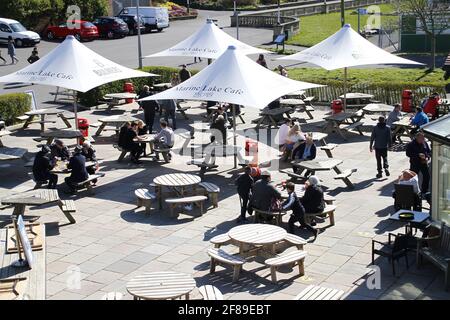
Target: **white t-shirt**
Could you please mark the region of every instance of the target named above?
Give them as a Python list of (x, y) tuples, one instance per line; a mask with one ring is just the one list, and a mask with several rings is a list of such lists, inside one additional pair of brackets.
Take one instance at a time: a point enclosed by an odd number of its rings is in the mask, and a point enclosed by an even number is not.
[(408, 180), (403, 180), (398, 182), (398, 184), (405, 185), (412, 185), (413, 187), (413, 189), (416, 194), (420, 192), (418, 176), (417, 175)]
[(277, 141), (279, 145), (281, 145), (285, 144), (288, 134), (290, 127), (286, 124), (282, 124), (279, 129), (278, 132), (276, 140)]
[(289, 135), (287, 136), (286, 141), (290, 141), (290, 142), (295, 144), (296, 143), (300, 141), (302, 141), (306, 140), (304, 135), (301, 133), (295, 133), (291, 135)]

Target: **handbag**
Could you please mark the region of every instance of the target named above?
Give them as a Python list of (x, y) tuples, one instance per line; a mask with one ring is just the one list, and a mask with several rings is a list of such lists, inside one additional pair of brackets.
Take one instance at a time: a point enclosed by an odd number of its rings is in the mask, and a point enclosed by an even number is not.
[(280, 212), (282, 209), (282, 204), (280, 200), (276, 198), (272, 198), (271, 203), (269, 210), (269, 212)]

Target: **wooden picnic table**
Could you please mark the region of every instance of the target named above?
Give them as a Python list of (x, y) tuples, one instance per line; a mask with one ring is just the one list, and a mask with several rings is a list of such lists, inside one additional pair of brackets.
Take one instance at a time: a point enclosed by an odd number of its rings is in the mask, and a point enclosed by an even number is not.
[(174, 173), (172, 174), (165, 174), (157, 177), (153, 179), (153, 183), (155, 184), (156, 192), (158, 198), (159, 208), (162, 209), (162, 188), (164, 187), (169, 188), (175, 191), (179, 196), (183, 197), (185, 192), (185, 187), (193, 187), (195, 193), (196, 186), (201, 182), (201, 177), (197, 175), (192, 174), (178, 173)]
[(4, 161), (15, 160), (21, 159), (28, 150), (23, 148), (14, 148), (4, 147), (0, 147), (0, 161)]
[(256, 246), (270, 246), (270, 253), (275, 253), (275, 244), (283, 240), (287, 234), (286, 230), (278, 226), (267, 224), (260, 224), (247, 224), (234, 227), (228, 232), (228, 236), (235, 242), (239, 244), (240, 251), (241, 255), (244, 252), (245, 246), (255, 247)]
[(189, 298), (189, 293), (195, 288), (196, 283), (192, 276), (188, 274), (169, 271), (163, 272), (149, 272), (135, 277), (127, 283), (126, 288), (129, 293), (134, 297), (134, 300), (138, 300), (142, 299), (147, 300), (157, 300), (176, 299), (184, 296), (187, 301)]
[(402, 142), (401, 137), (408, 137), (412, 140), (414, 135), (412, 132), (414, 128), (415, 130), (415, 126), (411, 125), (411, 121), (409, 117), (403, 117), (402, 119), (393, 123), (394, 129), (392, 133), (393, 136), (398, 138)]
[(338, 165), (342, 164), (344, 160), (341, 160), (333, 158), (334, 159), (318, 160), (307, 160), (309, 161), (295, 160), (290, 163), (295, 167), (300, 169), (301, 170), (306, 170), (310, 172), (314, 175), (316, 171), (327, 171), (334, 170), (337, 174), (341, 173), (341, 171), (338, 167)]
[(271, 109), (265, 109), (260, 112), (260, 119), (259, 119), (255, 128), (258, 129), (267, 119), (268, 123), (268, 125), (269, 129), (272, 125), (274, 127), (278, 127), (278, 123), (275, 119), (274, 117), (279, 116), (285, 114), (287, 118), (291, 119), (289, 114), (293, 112), (292, 108), (288, 107), (279, 107), (281, 108)]
[(288, 99), (294, 98), (292, 99), (297, 99), (301, 97), (305, 97), (304, 96), (306, 92), (301, 90), (299, 91), (292, 92), (284, 96)]
[(297, 111), (301, 112), (305, 112), (308, 115), (309, 119), (314, 119), (314, 118), (311, 112), (315, 110), (313, 108), (310, 104), (306, 104), (303, 99), (294, 99), (290, 98), (292, 99), (280, 99), (280, 104), (282, 107), (285, 106), (290, 107)]
[(363, 114), (385, 114), (389, 113), (394, 110), (394, 107), (390, 105), (378, 103), (371, 103), (362, 108)]
[(112, 93), (104, 95), (103, 98), (104, 99), (102, 102), (106, 103), (108, 107), (106, 111), (111, 111), (113, 107), (115, 107), (121, 105), (123, 100), (132, 99), (136, 99), (137, 97), (137, 93), (124, 92), (122, 93)]
[(328, 138), (328, 134), (327, 133), (317, 132), (308, 132), (307, 134), (312, 136), (313, 141), (317, 141), (318, 142), (324, 146), (327, 145), (326, 139)]
[(112, 115), (114, 116), (103, 117), (105, 118), (100, 118), (98, 121), (100, 124), (95, 134), (95, 136), (99, 136), (105, 128), (105, 127), (109, 125), (115, 127), (116, 134), (118, 134), (121, 126), (127, 122), (132, 122), (138, 119), (128, 115)]
[(39, 110), (30, 111), (25, 113), (26, 117), (27, 115), (28, 117), (25, 121), (22, 128), (25, 129), (33, 122), (35, 116), (40, 116), (40, 120), (36, 122), (40, 123), (41, 131), (41, 132), (45, 131), (45, 123), (49, 122), (53, 122), (51, 121), (45, 120), (46, 116), (49, 115), (58, 115), (62, 114), (62, 111), (53, 109), (37, 109)]
[[(69, 162), (67, 161), (57, 161), (57, 162), (55, 166), (51, 171), (52, 173), (59, 174), (66, 174), (72, 172), (70, 171), (72, 170), (67, 168)], [(86, 161), (85, 165), (86, 167), (87, 168), (96, 166), (99, 163), (95, 161)]]
[(60, 129), (56, 130), (48, 130), (41, 133), (41, 137), (43, 138), (47, 138), (47, 145), (50, 145), (56, 139), (77, 139), (83, 137), (83, 135), (80, 130), (66, 129)]
[[(360, 128), (363, 125), (360, 121), (363, 117), (362, 113), (356, 112), (357, 113), (345, 112), (340, 112), (323, 118), (326, 123), (324, 127), (324, 131), (331, 132), (336, 131), (344, 140), (348, 140), (347, 139), (341, 130), (349, 130), (356, 129), (360, 135), (364, 135), (363, 134)], [(344, 128), (340, 128), (341, 125), (348, 125)]]
[[(150, 148), (150, 154), (152, 154), (153, 153), (155, 137), (157, 135), (153, 134), (145, 134), (147, 135), (142, 135), (138, 137), (133, 139), (133, 141), (137, 143), (148, 144)], [(144, 155), (146, 154), (146, 150), (144, 148)]]

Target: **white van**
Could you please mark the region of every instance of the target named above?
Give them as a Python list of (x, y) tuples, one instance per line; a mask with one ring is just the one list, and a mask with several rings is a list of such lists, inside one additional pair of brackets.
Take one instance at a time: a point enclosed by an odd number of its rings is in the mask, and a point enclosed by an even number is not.
[[(159, 7), (139, 7), (139, 15), (143, 18), (145, 25), (147, 31), (156, 30), (160, 32), (165, 28), (169, 27), (169, 16), (167, 8)], [(132, 14), (137, 15), (136, 7), (124, 7), (118, 14)]]
[(36, 32), (29, 31), (19, 22), (15, 20), (3, 18), (0, 18), (0, 43), (7, 43), (10, 36), (15, 41), (15, 45), (18, 47), (29, 45), (33, 46), (34, 45), (40, 42), (41, 38)]

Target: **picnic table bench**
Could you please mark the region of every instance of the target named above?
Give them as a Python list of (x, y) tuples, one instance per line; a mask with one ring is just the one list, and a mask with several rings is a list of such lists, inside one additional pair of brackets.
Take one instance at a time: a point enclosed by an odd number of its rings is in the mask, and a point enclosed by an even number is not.
[[(351, 113), (347, 112), (342, 112), (329, 116), (323, 118), (326, 123), (323, 129), (328, 132), (335, 132), (339, 134), (344, 140), (347, 140), (346, 136), (343, 134), (343, 130), (348, 131), (356, 130), (360, 135), (363, 135), (361, 128), (363, 124), (360, 120), (361, 120), (363, 116), (362, 112)], [(343, 125), (345, 126), (342, 129), (341, 126)]]
[(302, 250), (295, 250), (297, 251), (292, 251), (278, 255), (276, 257), (268, 259), (265, 262), (266, 265), (270, 267), (271, 273), (271, 279), (273, 283), (277, 283), (277, 277), (276, 272), (278, 267), (285, 265), (294, 263), (298, 265), (299, 271), (299, 275), (302, 276), (304, 275), (304, 260), (307, 256), (307, 252)]
[(192, 196), (177, 198), (169, 198), (164, 201), (169, 205), (170, 211), (170, 216), (172, 217), (176, 217), (175, 213), (174, 211), (177, 206), (182, 205), (191, 204), (195, 204), (199, 206), (200, 208), (200, 215), (203, 215), (204, 211), (204, 207), (203, 203), (207, 200), (207, 196), (197, 195), (196, 196)]
[(204, 285), (198, 288), (198, 289), (204, 300), (223, 300), (223, 296), (221, 292), (217, 287), (210, 285)]
[(240, 273), (242, 266), (246, 262), (244, 258), (238, 255), (232, 255), (226, 252), (221, 249), (214, 248), (210, 248), (207, 252), (211, 258), (210, 267), (210, 273), (214, 273), (216, 268), (216, 264), (221, 264), (226, 266), (229, 265), (233, 267), (233, 282), (237, 282), (239, 278)]
[(344, 291), (342, 290), (335, 289), (329, 288), (313, 285), (309, 285), (309, 286), (296, 296), (293, 300), (340, 300), (344, 293)]
[(0, 161), (5, 161), (16, 160), (21, 159), (28, 150), (23, 148), (14, 148), (4, 147), (0, 147)]
[[(11, 265), (20, 258), (18, 252), (12, 253), (7, 253), (7, 229), (0, 229), (0, 300), (6, 299), (11, 300), (46, 300), (46, 250), (45, 225), (39, 224), (31, 228), (38, 228), (39, 230), (32, 231), (40, 234), (41, 238), (41, 250), (33, 250), (33, 266), (30, 270), (29, 266), (23, 267), (15, 267)], [(11, 237), (10, 233), (8, 236)]]

